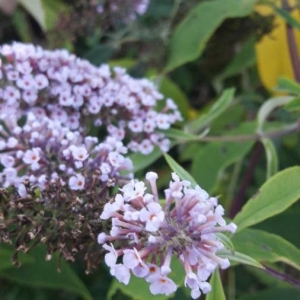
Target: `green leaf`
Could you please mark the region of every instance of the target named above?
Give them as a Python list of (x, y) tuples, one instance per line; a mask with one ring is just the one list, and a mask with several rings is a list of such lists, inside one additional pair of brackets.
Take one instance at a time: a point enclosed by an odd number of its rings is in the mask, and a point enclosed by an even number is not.
[[(0, 271), (2, 271), (6, 269), (13, 268), (18, 269), (18, 267), (14, 266), (13, 266), (11, 258), (14, 252), (14, 249), (11, 247), (7, 245), (3, 246), (0, 246)], [(19, 261), (22, 265), (25, 264), (32, 263), (35, 261), (33, 257), (21, 253), (18, 255), (18, 259)]]
[(298, 97), (294, 99), (290, 102), (285, 105), (284, 108), (285, 109), (291, 112), (298, 111), (300, 110), (300, 97)]
[(231, 241), (225, 234), (221, 233), (216, 233), (216, 235), (220, 242), (224, 245), (226, 249), (233, 250), (234, 248), (233, 243)]
[(133, 66), (137, 64), (137, 61), (133, 59), (129, 58), (121, 58), (123, 59), (110, 60), (108, 63), (111, 68), (118, 67), (120, 67), (128, 69), (132, 68)]
[(208, 293), (205, 299), (206, 300), (226, 300), (225, 294), (223, 288), (223, 287), (218, 269), (216, 269), (212, 275), (210, 281), (212, 288), (211, 292)]
[(97, 66), (103, 63), (105, 63), (109, 60), (113, 53), (113, 47), (107, 44), (96, 44), (84, 54), (83, 57), (88, 60), (93, 64)]
[(254, 36), (251, 36), (244, 44), (241, 48), (239, 52), (235, 55), (233, 59), (219, 75), (218, 74), (217, 80), (223, 80), (229, 77), (237, 75), (240, 75), (242, 71), (254, 65), (255, 65), (256, 60), (255, 47), (255, 40)]
[[(128, 285), (125, 285), (119, 282), (118, 280), (114, 279), (112, 284), (109, 289), (107, 297), (107, 300), (114, 299), (113, 297), (119, 288), (125, 294), (135, 300), (147, 300), (151, 299), (164, 300), (171, 298), (163, 295), (155, 295), (154, 298), (149, 289), (150, 283), (146, 282), (144, 278), (139, 278), (132, 276)], [(184, 272), (183, 267), (178, 259), (174, 258), (172, 260), (171, 267), (172, 271), (169, 276), (178, 286), (182, 286), (184, 279)]]
[(280, 77), (278, 81), (278, 89), (281, 90), (286, 91), (292, 94), (299, 95), (300, 93), (300, 85), (294, 81), (288, 78), (284, 77)]
[(161, 130), (160, 132), (164, 134), (165, 136), (170, 138), (176, 141), (184, 142), (195, 141), (200, 141), (201, 137), (202, 136), (198, 136), (185, 131), (172, 128), (171, 128), (167, 130)]
[(32, 40), (30, 24), (28, 21), (27, 15), (25, 11), (19, 8), (17, 8), (14, 12), (11, 19), (16, 30), (22, 41), (22, 42), (26, 43), (30, 43)]
[(166, 160), (172, 170), (183, 180), (185, 180), (190, 181), (193, 186), (196, 186), (197, 184), (197, 183), (193, 177), (182, 167), (170, 156), (168, 154), (164, 154)]
[(31, 1), (25, 0), (17, 0), (20, 5), (21, 5), (28, 11), (41, 27), (45, 32), (46, 30), (46, 26), (45, 11), (43, 7), (42, 0), (29, 0)]
[(133, 163), (134, 169), (133, 171), (136, 172), (144, 169), (153, 163), (163, 155), (162, 151), (157, 147), (155, 147), (155, 148), (150, 154), (146, 155), (142, 154), (137, 152), (129, 156)]
[(262, 143), (265, 149), (267, 162), (267, 179), (268, 179), (275, 174), (276, 174), (279, 168), (279, 165), (277, 153), (274, 145), (271, 139), (263, 138), (262, 141)]
[(63, 12), (67, 12), (69, 8), (68, 7), (63, 1), (57, 0), (50, 0), (52, 1), (46, 0), (41, 0), (42, 5), (45, 15), (45, 29), (48, 31), (54, 28), (55, 27), (60, 16)]
[[(199, 151), (194, 153), (194, 158), (192, 162), (191, 174), (203, 189), (204, 188), (206, 191), (211, 192), (216, 184), (219, 176), (224, 169), (230, 165), (242, 159), (250, 150), (254, 143), (253, 141), (245, 141), (243, 142), (216, 142), (207, 144), (202, 146)], [(226, 132), (226, 134), (234, 136), (239, 134), (252, 133), (255, 131), (256, 126), (255, 122), (250, 122), (248, 123), (244, 123), (238, 128), (234, 130)], [(222, 137), (220, 135), (220, 140)]]
[(281, 237), (277, 235), (264, 231), (255, 229), (249, 229), (247, 228), (233, 235), (232, 241), (236, 250), (250, 256), (256, 260), (260, 262), (283, 262), (299, 270), (300, 270), (300, 250), (292, 244), (287, 241)]
[(296, 202), (296, 204), (292, 206), (282, 213), (277, 215), (262, 222), (254, 226), (254, 229), (258, 229), (262, 230), (279, 235), (300, 249), (300, 235), (294, 235), (295, 224), (298, 224), (299, 220), (300, 210)]
[(233, 221), (238, 227), (238, 232), (245, 228), (253, 225), (282, 212), (298, 200), (300, 196), (300, 186), (299, 182), (300, 174), (300, 167), (296, 166), (284, 170), (271, 177), (251, 199), (246, 203), (242, 209), (242, 211), (237, 214)]
[(164, 76), (164, 77), (160, 78), (159, 81), (159, 89), (160, 91), (165, 97), (173, 99), (174, 101), (178, 106), (183, 118), (186, 120), (188, 119), (189, 115), (188, 115), (190, 107), (188, 98), (175, 82), (172, 81), (168, 78)]
[(236, 251), (226, 250), (228, 249), (224, 249), (217, 252), (217, 255), (222, 258), (228, 258), (230, 261), (235, 262), (240, 264), (244, 264), (255, 267), (260, 268), (264, 268), (260, 263), (251, 257), (245, 254)]
[(223, 112), (227, 109), (232, 102), (233, 101), (235, 89), (231, 88), (224, 91), (220, 97), (213, 105), (206, 114), (202, 115), (196, 119), (191, 122), (189, 122), (187, 126), (187, 130), (190, 132), (198, 132), (208, 125), (212, 121), (216, 118)]
[(300, 291), (296, 289), (288, 288), (279, 288), (273, 287), (271, 288), (266, 290), (253, 292), (249, 293), (246, 295), (238, 298), (237, 300), (261, 300), (265, 299), (280, 300), (300, 300)]
[(61, 289), (80, 295), (85, 299), (89, 300), (93, 298), (83, 283), (71, 268), (66, 262), (62, 260), (62, 265), (60, 274), (57, 270), (57, 260), (58, 256), (54, 255), (51, 261), (45, 261), (45, 254), (46, 252), (44, 248), (37, 248), (31, 251), (32, 256), (36, 259), (36, 263), (26, 264), (18, 268), (12, 268), (0, 271), (0, 277), (4, 278), (24, 284), (29, 286), (38, 287), (43, 287), (55, 289)]
[(268, 3), (280, 17), (281, 17), (290, 25), (295, 28), (300, 29), (300, 22), (293, 17), (289, 11), (282, 9), (271, 2), (268, 2)]
[(212, 1), (201, 3), (194, 7), (192, 9), (180, 24), (176, 28), (173, 35), (171, 36), (170, 47), (170, 53), (167, 65), (165, 70), (168, 72), (186, 63), (197, 59), (202, 53), (205, 48), (208, 41), (216, 30), (226, 18), (243, 17), (248, 15), (253, 11), (253, 6), (258, 0), (215, 0), (217, 1)]
[(257, 115), (258, 127), (257, 131), (260, 133), (262, 133), (264, 124), (271, 112), (275, 109), (281, 106), (283, 106), (289, 103), (294, 98), (292, 97), (287, 96), (285, 97), (281, 97), (271, 98), (262, 105), (259, 110)]

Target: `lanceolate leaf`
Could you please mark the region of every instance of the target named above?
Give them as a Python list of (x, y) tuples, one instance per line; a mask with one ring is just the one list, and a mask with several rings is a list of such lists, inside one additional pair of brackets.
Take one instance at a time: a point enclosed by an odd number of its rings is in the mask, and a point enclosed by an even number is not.
[(197, 185), (197, 183), (193, 177), (182, 167), (170, 156), (168, 154), (164, 154), (166, 160), (172, 170), (183, 180), (187, 180), (191, 182), (193, 186)]
[(267, 161), (267, 179), (269, 178), (276, 173), (277, 173), (278, 169), (278, 165), (279, 165), (277, 153), (275, 147), (273, 143), (270, 139), (265, 138), (261, 140), (263, 144), (265, 149)]
[(292, 101), (293, 97), (286, 96), (284, 97), (280, 97), (272, 98), (267, 101), (263, 104), (259, 110), (257, 117), (258, 123), (258, 132), (262, 132), (264, 124), (271, 112), (275, 109), (281, 106), (283, 106), (287, 104)]
[(160, 131), (164, 134), (164, 135), (176, 141), (176, 140), (180, 142), (181, 141), (187, 142), (192, 141), (199, 141), (201, 137), (178, 129), (171, 128), (169, 129)]
[(284, 106), (284, 109), (289, 110), (287, 111), (295, 112), (300, 110), (300, 98), (298, 97), (294, 99), (290, 102)]
[(221, 250), (218, 252), (218, 256), (224, 258), (228, 258), (230, 261), (251, 266), (259, 268), (264, 268), (260, 263), (251, 257), (245, 254), (235, 251), (224, 249), (225, 250)]
[(219, 271), (217, 268), (217, 271), (216, 269), (211, 277), (210, 282), (212, 288), (211, 292), (208, 293), (205, 299), (206, 300), (226, 300), (226, 299), (222, 284), (220, 277)]
[(187, 130), (190, 132), (198, 132), (202, 130), (204, 128), (209, 125), (209, 123), (219, 116), (222, 113), (227, 109), (232, 102), (234, 97), (234, 94), (235, 90), (233, 89), (228, 89), (224, 91), (220, 97), (214, 104), (206, 114), (200, 116), (196, 119), (191, 122), (187, 125)]
[(234, 245), (235, 250), (250, 256), (260, 262), (283, 262), (299, 270), (300, 270), (300, 250), (292, 244), (287, 241), (281, 237), (277, 235), (264, 231), (255, 229), (248, 229), (248, 228), (237, 233), (233, 236), (232, 241)]
[(170, 53), (168, 63), (166, 67), (166, 71), (170, 71), (186, 63), (197, 59), (202, 53), (208, 41), (215, 31), (225, 19), (235, 17), (243, 17), (248, 15), (252, 12), (253, 6), (258, 0), (217, 0), (215, 1), (209, 1), (201, 3), (192, 9), (190, 13), (185, 18), (177, 27), (171, 39), (170, 46)]
[(226, 249), (233, 250), (234, 248), (234, 247), (231, 241), (225, 234), (221, 233), (216, 233), (216, 235), (220, 241), (224, 245)]
[(233, 221), (238, 227), (238, 232), (245, 228), (251, 226), (282, 212), (294, 203), (300, 198), (300, 186), (299, 182), (300, 174), (300, 167), (299, 166), (286, 169), (278, 173), (269, 179), (261, 188), (244, 206), (241, 212), (237, 214)]
[(44, 30), (46, 30), (46, 22), (45, 11), (43, 7), (42, 0), (29, 0), (31, 1), (25, 0), (18, 0), (18, 4), (19, 3), (28, 11), (41, 27)]
[(280, 77), (278, 81), (278, 88), (281, 90), (286, 91), (293, 94), (298, 95), (300, 95), (300, 85), (294, 81), (290, 79), (285, 77)]

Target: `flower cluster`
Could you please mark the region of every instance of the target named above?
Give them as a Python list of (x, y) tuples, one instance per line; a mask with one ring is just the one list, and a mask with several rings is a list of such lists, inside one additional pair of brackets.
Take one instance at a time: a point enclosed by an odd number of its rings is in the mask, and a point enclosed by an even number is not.
[[(171, 260), (173, 255), (179, 259), (185, 271), (185, 285), (191, 289), (191, 296), (195, 299), (211, 290), (211, 285), (206, 281), (218, 265), (222, 268), (228, 268), (229, 260), (217, 256), (217, 251), (224, 247), (217, 237), (216, 233), (227, 231), (234, 233), (237, 225), (231, 223), (227, 225), (223, 218), (224, 210), (222, 206), (218, 204), (218, 200), (209, 196), (205, 191), (198, 186), (191, 188), (189, 181), (181, 181), (177, 175), (173, 172), (169, 188), (165, 190), (166, 201), (162, 206), (159, 201), (156, 183), (157, 173), (149, 172), (146, 177), (150, 184), (152, 193), (146, 193), (146, 188), (144, 182), (132, 180), (121, 189), (122, 194), (117, 194), (114, 201), (106, 204), (100, 218), (104, 220), (111, 219), (112, 227), (109, 235), (103, 232), (98, 235), (98, 241), (108, 252), (105, 256), (105, 262), (110, 268), (111, 274), (124, 284), (128, 284), (131, 274), (143, 278), (150, 283), (150, 290), (152, 294), (162, 294), (169, 295), (177, 289), (176, 283), (168, 276), (171, 272)], [(119, 256), (123, 256), (121, 264)]]
[(108, 130), (107, 134), (121, 141), (126, 142), (130, 141), (127, 146), (130, 150), (148, 154), (153, 150), (154, 145), (159, 146), (163, 151), (167, 151), (169, 147), (169, 140), (161, 133), (157, 133), (156, 129), (166, 130), (181, 117), (177, 107), (171, 99), (167, 99), (160, 112), (155, 110), (158, 100), (163, 100), (162, 96), (151, 82), (145, 79), (135, 79), (131, 77), (121, 68), (116, 68), (112, 71), (106, 64), (96, 68), (87, 61), (80, 59), (64, 50), (47, 51), (42, 49), (41, 47), (19, 43), (0, 46), (0, 59), (2, 56), (2, 66), (0, 60), (0, 99), (1, 111), (19, 111), (21, 115), (26, 114), (33, 108), (43, 108), (45, 115), (67, 127), (71, 130), (77, 130), (85, 133), (90, 126), (90, 122), (97, 126), (103, 125), (103, 130)]
[(98, 13), (101, 14), (105, 12), (107, 14), (111, 16), (109, 17), (117, 17), (126, 23), (132, 20), (136, 19), (137, 14), (138, 15), (143, 15), (146, 11), (149, 5), (150, 1), (151, 0), (132, 0), (128, 1), (118, 0), (107, 0), (102, 4), (98, 5), (97, 10)]
[(104, 142), (100, 143), (96, 137), (87, 136), (83, 137), (79, 131), (72, 131), (67, 127), (61, 126), (60, 122), (48, 118), (42, 108), (36, 108), (28, 113), (23, 125), (19, 126), (17, 122), (17, 117), (11, 117), (9, 110), (4, 109), (0, 116), (7, 126), (0, 126), (0, 159), (3, 169), (0, 173), (0, 184), (5, 187), (12, 185), (17, 187), (26, 179), (43, 190), (51, 183), (59, 180), (62, 185), (68, 184), (71, 190), (91, 189), (93, 185), (105, 186), (108, 181), (117, 181), (122, 179), (121, 172), (132, 170), (132, 163), (130, 159), (123, 156), (127, 152), (127, 148), (119, 141), (112, 137), (108, 137)]

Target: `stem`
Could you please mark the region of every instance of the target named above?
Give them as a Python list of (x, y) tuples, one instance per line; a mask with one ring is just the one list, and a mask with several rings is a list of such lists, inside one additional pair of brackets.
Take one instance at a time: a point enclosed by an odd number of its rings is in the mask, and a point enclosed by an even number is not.
[(300, 125), (298, 122), (288, 126), (284, 129), (279, 131), (274, 131), (266, 132), (261, 134), (259, 133), (247, 135), (243, 135), (223, 136), (205, 136), (200, 138), (199, 140), (203, 142), (235, 142), (248, 141), (252, 140), (259, 141), (263, 138), (276, 138), (287, 135), (300, 130)]
[[(290, 54), (291, 62), (294, 73), (295, 80), (300, 83), (300, 63), (297, 51), (297, 47), (295, 39), (294, 30), (292, 26), (287, 23), (286, 24), (286, 28), (288, 44)], [(282, 8), (287, 11), (291, 11), (291, 8), (288, 3), (287, 0), (282, 0)]]
[(287, 275), (287, 274), (282, 273), (269, 267), (265, 266), (264, 265), (265, 269), (262, 271), (264, 271), (268, 274), (283, 281), (288, 283), (298, 289), (300, 289), (300, 281)]
[(239, 180), (242, 167), (242, 164), (243, 160), (242, 159), (235, 163), (231, 178), (228, 186), (227, 191), (226, 197), (224, 205), (225, 211), (229, 211), (232, 203), (232, 199), (234, 199), (234, 194), (237, 187), (238, 180)]
[(228, 271), (228, 300), (232, 300), (236, 299), (235, 290), (236, 292), (235, 276), (235, 272), (232, 267)]
[(243, 205), (245, 201), (245, 195), (247, 188), (249, 185), (253, 176), (255, 169), (255, 168), (258, 163), (262, 153), (263, 148), (261, 143), (257, 143), (255, 146), (249, 165), (247, 169), (240, 185), (240, 187), (234, 200), (233, 200), (231, 208), (229, 213), (230, 217), (231, 218), (232, 218), (239, 212)]

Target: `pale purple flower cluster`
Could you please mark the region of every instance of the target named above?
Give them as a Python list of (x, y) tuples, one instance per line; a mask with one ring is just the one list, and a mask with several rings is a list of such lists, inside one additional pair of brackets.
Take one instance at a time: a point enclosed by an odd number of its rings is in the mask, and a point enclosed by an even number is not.
[(224, 210), (222, 206), (218, 204), (217, 198), (212, 198), (202, 189), (198, 186), (191, 188), (189, 181), (181, 181), (177, 175), (173, 172), (169, 188), (165, 190), (165, 202), (161, 206), (156, 185), (157, 173), (149, 172), (146, 177), (150, 184), (152, 193), (146, 193), (146, 188), (144, 182), (132, 180), (121, 189), (122, 194), (117, 194), (114, 201), (106, 204), (100, 218), (104, 220), (111, 219), (112, 223), (110, 234), (100, 233), (97, 240), (108, 252), (105, 256), (105, 262), (110, 268), (111, 274), (125, 284), (129, 284), (131, 273), (138, 277), (144, 278), (150, 285), (151, 294), (163, 294), (168, 295), (176, 291), (177, 287), (173, 280), (167, 276), (172, 272), (171, 267), (172, 256), (176, 256), (182, 264), (185, 271), (185, 285), (191, 289), (191, 296), (195, 299), (211, 290), (211, 285), (207, 282), (208, 278), (217, 267), (225, 268), (229, 267), (229, 260), (218, 257), (217, 252), (225, 246), (218, 240), (216, 233), (228, 231), (234, 233), (237, 225), (231, 223), (227, 225), (223, 218)]
[(105, 12), (108, 14), (112, 16), (117, 16), (123, 20), (121, 21), (126, 23), (132, 20), (136, 20), (137, 15), (142, 15), (146, 12), (150, 2), (150, 0), (126, 0), (128, 1), (120, 0), (109, 0), (103, 2), (105, 3), (98, 5), (97, 10), (98, 13), (101, 14)]
[(59, 121), (48, 118), (42, 108), (33, 108), (27, 115), (22, 126), (18, 126), (18, 122), (17, 114), (11, 114), (11, 111), (1, 107), (0, 119), (4, 122), (5, 126), (0, 126), (0, 164), (4, 167), (0, 174), (0, 185), (6, 187), (12, 185), (19, 187), (22, 182), (27, 179), (34, 185), (43, 190), (52, 182), (59, 180), (62, 186), (67, 184), (71, 190), (91, 189), (91, 187), (95, 185), (99, 186), (104, 185), (110, 180), (112, 184), (120, 179), (122, 171), (127, 171), (126, 179), (132, 177), (128, 172), (133, 168), (131, 160), (123, 155), (127, 153), (127, 148), (119, 141), (112, 137), (108, 137), (104, 142), (100, 143), (96, 137), (86, 136), (82, 136), (79, 131), (71, 131), (67, 126), (62, 126)]
[(80, 59), (64, 50), (47, 51), (37, 46), (19, 43), (15, 43), (11, 45), (4, 45), (0, 47), (0, 59), (2, 56), (2, 64), (0, 63), (0, 104), (9, 110), (17, 110), (25, 113), (32, 108), (43, 108), (47, 117), (59, 122), (71, 130), (84, 131), (89, 127), (91, 122), (108, 130), (108, 134), (120, 141), (130, 141), (127, 146), (131, 150), (147, 154), (151, 152), (156, 144), (164, 151), (168, 150), (170, 141), (161, 133), (157, 133), (156, 129), (165, 130), (181, 118), (178, 108), (171, 99), (167, 99), (161, 111), (155, 111), (158, 100), (163, 100), (162, 96), (151, 82), (145, 79), (134, 79), (127, 74), (124, 69), (118, 68), (110, 69), (108, 65), (96, 67), (85, 60)]

